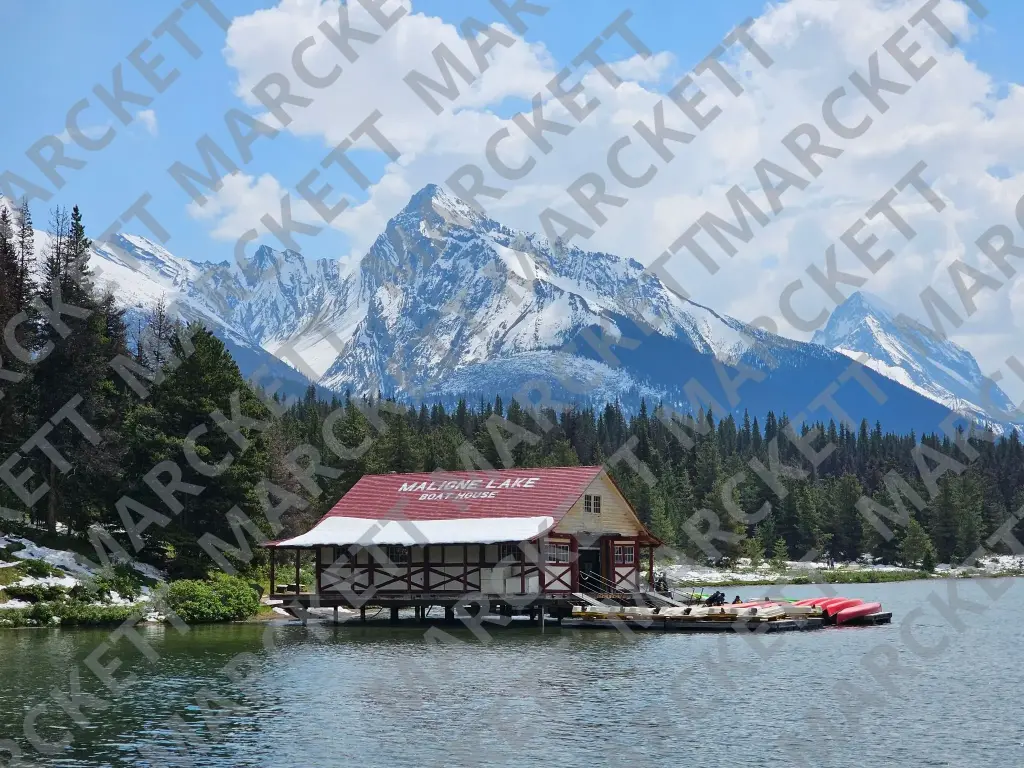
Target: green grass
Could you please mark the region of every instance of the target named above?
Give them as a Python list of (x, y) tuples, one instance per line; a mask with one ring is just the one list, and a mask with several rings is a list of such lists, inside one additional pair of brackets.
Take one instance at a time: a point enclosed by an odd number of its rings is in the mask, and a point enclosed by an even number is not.
[(20, 580), (26, 575), (20, 565), (15, 566), (0, 568), (0, 587), (4, 587)]
[(913, 582), (922, 579), (931, 579), (933, 575), (926, 570), (827, 570), (823, 572), (825, 584), (880, 584), (888, 582)]

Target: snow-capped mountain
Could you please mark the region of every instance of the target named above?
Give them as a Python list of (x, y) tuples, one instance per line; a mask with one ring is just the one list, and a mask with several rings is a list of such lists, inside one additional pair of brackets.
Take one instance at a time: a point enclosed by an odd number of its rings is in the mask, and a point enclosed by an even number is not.
[(996, 384), (983, 375), (977, 361), (969, 352), (950, 340), (939, 337), (935, 332), (902, 313), (879, 297), (860, 291), (853, 294), (834, 310), (826, 326), (816, 332), (811, 340), (859, 361), (871, 369), (953, 410), (971, 414), (981, 421), (1000, 422), (991, 415), (1000, 412), (1008, 414), (1015, 410), (1009, 398)]
[(555, 244), (538, 235), (509, 229), (431, 185), (416, 193), (358, 262), (311, 261), (296, 253), (260, 246), (246, 264), (193, 262), (176, 257), (147, 239), (124, 234), (110, 247), (98, 248), (93, 264), (99, 279), (118, 283), (117, 295), (129, 306), (151, 304), (162, 294), (182, 318), (200, 320), (228, 342), (246, 374), (265, 364), (307, 384), (309, 379), (330, 390), (390, 394), (411, 399), (504, 395), (537, 401), (601, 403), (617, 398), (630, 406), (642, 396), (694, 411), (713, 402), (714, 411), (786, 412), (795, 420), (880, 419), (887, 428), (935, 431), (949, 412), (933, 399), (870, 369), (865, 373), (885, 395), (882, 404), (847, 371), (858, 364), (827, 347), (790, 340), (755, 328), (676, 295), (634, 260)]

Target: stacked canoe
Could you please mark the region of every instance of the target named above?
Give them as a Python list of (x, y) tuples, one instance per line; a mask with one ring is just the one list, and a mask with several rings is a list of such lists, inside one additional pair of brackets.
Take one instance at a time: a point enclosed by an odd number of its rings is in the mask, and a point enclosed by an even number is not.
[(866, 602), (857, 598), (833, 597), (819, 597), (798, 601), (795, 605), (819, 609), (827, 622), (839, 625), (887, 623), (891, 619), (891, 613), (883, 613), (881, 604), (877, 602)]
[(602, 606), (589, 605), (573, 611), (573, 619), (596, 620), (653, 621), (660, 624), (720, 623), (742, 621), (755, 624), (811, 620), (813, 626), (832, 625), (841, 626), (889, 623), (892, 614), (882, 612), (880, 603), (863, 601), (857, 598), (819, 597), (795, 601), (777, 598), (710, 607), (699, 605), (656, 608), (612, 605)]

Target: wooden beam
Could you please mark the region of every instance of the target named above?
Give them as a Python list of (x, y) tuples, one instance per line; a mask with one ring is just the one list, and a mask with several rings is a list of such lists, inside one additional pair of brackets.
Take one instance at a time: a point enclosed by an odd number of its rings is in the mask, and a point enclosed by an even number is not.
[(295, 554), (295, 593), (297, 596), (300, 592), (300, 564), (301, 550), (296, 547)]
[(520, 564), (521, 586), (521, 594), (525, 594), (526, 590), (526, 554), (520, 543), (518, 557)]
[(575, 535), (570, 537), (570, 558), (571, 570), (570, 585), (571, 589), (574, 593), (580, 591), (579, 586), (579, 552), (578, 541)]
[(545, 590), (546, 561), (547, 553), (546, 554), (547, 544), (546, 540), (542, 539), (538, 542), (542, 545), (538, 547), (538, 575), (539, 593), (543, 594)]
[(270, 555), (270, 569), (269, 573), (270, 585), (268, 594), (272, 595), (275, 593), (276, 587), (275, 580), (276, 582), (276, 548), (272, 547), (269, 549)]
[(430, 580), (430, 544), (425, 544), (423, 548), (423, 562), (424, 568), (422, 589), (424, 593), (429, 592)]

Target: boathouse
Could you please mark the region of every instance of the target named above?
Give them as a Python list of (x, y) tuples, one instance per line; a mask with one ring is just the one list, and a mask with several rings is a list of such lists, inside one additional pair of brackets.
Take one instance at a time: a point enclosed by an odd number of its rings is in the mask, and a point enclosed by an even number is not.
[(602, 466), (371, 475), (363, 476), (314, 527), (299, 536), (266, 544), (271, 550), (271, 585), (276, 584), (275, 569), (291, 560), (298, 586), (301, 552), (315, 552), (315, 584), (302, 594), (278, 594), (307, 605), (361, 607), (368, 605), (395, 606), (453, 605), (467, 595), (480, 595), (507, 606), (539, 600), (550, 604), (579, 593), (594, 595), (629, 594), (646, 590), (653, 577), (653, 551), (661, 542), (651, 535)]

